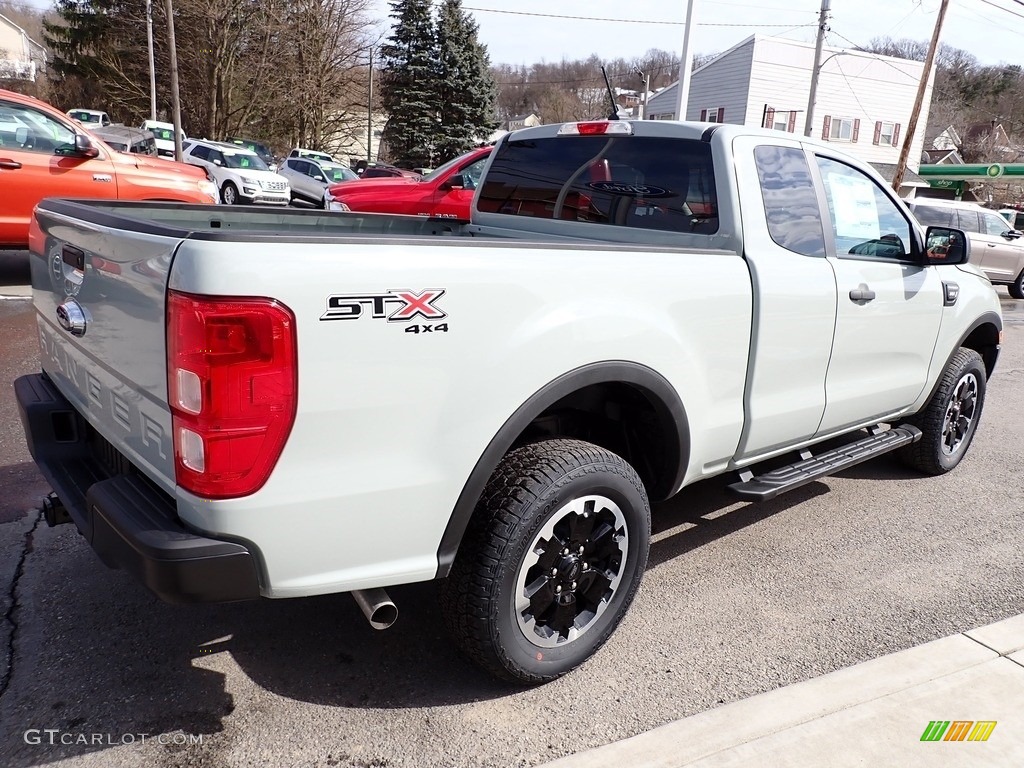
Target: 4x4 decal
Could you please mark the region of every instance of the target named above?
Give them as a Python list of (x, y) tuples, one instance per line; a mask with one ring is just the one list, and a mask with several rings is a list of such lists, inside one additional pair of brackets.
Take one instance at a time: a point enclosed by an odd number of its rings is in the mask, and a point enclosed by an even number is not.
[(427, 320), (438, 320), (447, 317), (446, 313), (434, 304), (446, 293), (445, 289), (426, 289), (419, 292), (407, 289), (394, 289), (385, 293), (373, 294), (338, 294), (329, 296), (327, 300), (327, 311), (320, 317), (320, 321), (333, 320), (351, 320), (358, 319), (366, 314), (375, 319), (387, 318), (387, 322), (408, 322), (419, 316)]

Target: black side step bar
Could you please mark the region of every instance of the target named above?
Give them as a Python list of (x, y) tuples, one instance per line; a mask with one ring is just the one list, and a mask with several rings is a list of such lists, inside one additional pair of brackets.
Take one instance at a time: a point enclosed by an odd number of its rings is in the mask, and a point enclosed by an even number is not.
[(752, 501), (768, 501), (781, 494), (827, 476), (831, 475), (880, 455), (918, 441), (922, 435), (920, 430), (910, 425), (901, 425), (885, 431), (874, 428), (868, 437), (815, 456), (807, 452), (802, 452), (800, 461), (758, 476), (747, 470), (740, 472), (740, 481), (729, 486), (730, 490), (742, 498)]

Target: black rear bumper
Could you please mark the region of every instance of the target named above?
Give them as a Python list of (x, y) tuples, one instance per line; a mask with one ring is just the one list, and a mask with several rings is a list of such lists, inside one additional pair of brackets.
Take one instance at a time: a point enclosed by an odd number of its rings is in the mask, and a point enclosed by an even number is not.
[(80, 531), (106, 565), (130, 571), (161, 599), (171, 603), (222, 602), (252, 599), (260, 596), (258, 571), (254, 556), (244, 544), (205, 537), (189, 530), (178, 519), (173, 498), (149, 482), (124, 457), (92, 430), (71, 404), (44, 375), (37, 374), (19, 377), (13, 384), (30, 453)]

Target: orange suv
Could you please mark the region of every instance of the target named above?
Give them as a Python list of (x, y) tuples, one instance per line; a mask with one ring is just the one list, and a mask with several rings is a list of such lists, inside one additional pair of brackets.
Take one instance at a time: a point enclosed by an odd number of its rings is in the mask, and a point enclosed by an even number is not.
[(184, 202), (209, 204), (217, 202), (217, 190), (201, 169), (173, 161), (117, 152), (66, 115), (40, 100), (0, 88), (0, 243), (0, 247), (23, 248), (28, 244), (29, 222), (35, 205), (44, 197), (96, 198)]

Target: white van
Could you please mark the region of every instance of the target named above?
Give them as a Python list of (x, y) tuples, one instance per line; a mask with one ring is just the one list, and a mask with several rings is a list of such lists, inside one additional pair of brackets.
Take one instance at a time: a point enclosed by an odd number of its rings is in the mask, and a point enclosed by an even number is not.
[[(172, 123), (152, 120), (145, 120), (140, 127), (143, 130), (148, 130), (152, 132), (155, 138), (158, 154), (159, 156), (174, 158), (175, 152), (174, 127)], [(180, 137), (183, 144), (187, 138), (184, 131), (180, 131)]]

